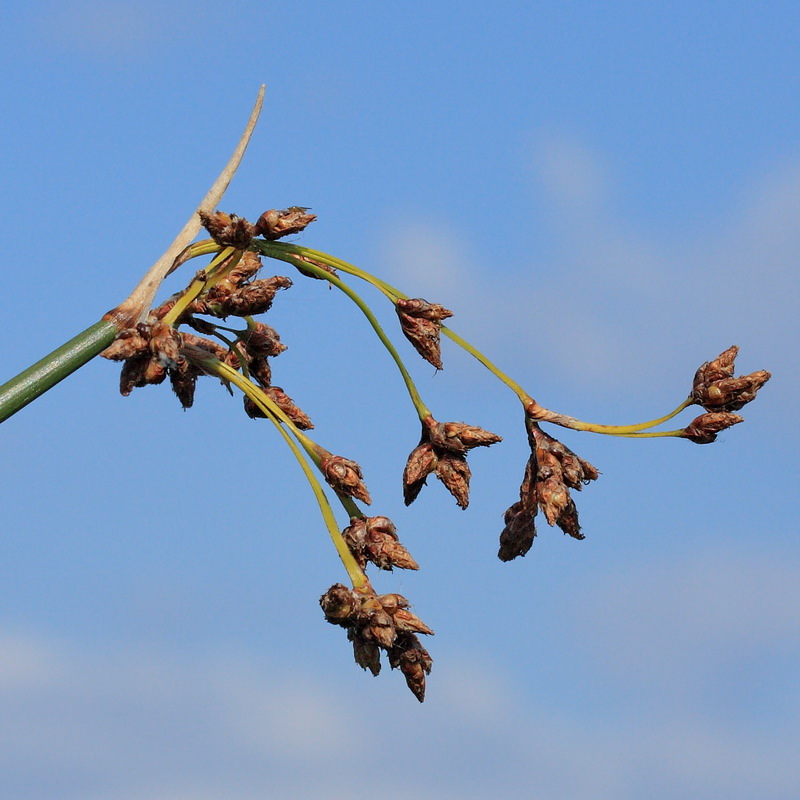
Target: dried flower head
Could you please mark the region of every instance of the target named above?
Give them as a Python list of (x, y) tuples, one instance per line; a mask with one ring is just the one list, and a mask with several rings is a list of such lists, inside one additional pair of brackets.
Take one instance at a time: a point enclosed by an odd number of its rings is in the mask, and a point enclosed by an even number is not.
[(218, 244), (225, 247), (229, 246), (240, 250), (244, 250), (249, 247), (253, 237), (256, 233), (255, 227), (245, 219), (234, 215), (230, 215), (220, 211), (210, 213), (198, 211), (201, 221), (211, 237)]
[(400, 668), (410, 689), (421, 702), (424, 698), (425, 686), (425, 676), (431, 672), (432, 658), (420, 644), (416, 634), (432, 635), (433, 631), (409, 610), (409, 604), (406, 598), (398, 594), (376, 595), (370, 586), (361, 590), (351, 589), (341, 584), (335, 584), (320, 599), (320, 604), (328, 622), (345, 628), (352, 643), (356, 662), (376, 676), (380, 671), (379, 649), (387, 651), (392, 668)]
[(407, 506), (414, 501), (425, 484), (428, 475), (435, 474), (455, 498), (459, 506), (464, 509), (468, 506), (471, 472), (466, 460), (468, 450), (481, 446), (487, 446), (501, 441), (502, 437), (478, 427), (456, 422), (441, 423), (428, 416), (423, 423), (420, 443), (409, 455), (403, 475), (404, 497)]
[(736, 414), (728, 412), (709, 412), (696, 418), (683, 430), (683, 437), (697, 444), (705, 444), (714, 442), (721, 431), (744, 421), (744, 418)]
[(387, 516), (351, 518), (350, 524), (341, 534), (362, 570), (369, 561), (384, 570), (391, 570), (395, 567), (416, 570), (420, 567), (399, 541), (394, 524)]
[(691, 398), (693, 403), (701, 406), (710, 412), (728, 412), (737, 411), (755, 398), (757, 393), (770, 378), (771, 374), (765, 370), (760, 370), (745, 376), (734, 377), (734, 362), (738, 352), (738, 346), (731, 346), (711, 362), (705, 362), (697, 371), (694, 378)]
[(396, 303), (396, 312), (400, 321), (402, 332), (422, 357), (438, 369), (443, 369), (440, 353), (440, 333), (442, 321), (447, 318), (453, 316), (453, 312), (438, 304), (432, 303), (420, 298), (398, 299)]
[(353, 497), (367, 504), (371, 503), (370, 495), (362, 479), (363, 475), (360, 467), (355, 461), (325, 452), (321, 459), (320, 467), (326, 480), (333, 489), (345, 495)]

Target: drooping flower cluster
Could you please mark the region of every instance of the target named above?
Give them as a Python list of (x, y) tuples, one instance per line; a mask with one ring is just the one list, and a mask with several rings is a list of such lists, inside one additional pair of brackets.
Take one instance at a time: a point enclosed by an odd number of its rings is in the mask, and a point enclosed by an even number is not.
[[(309, 249), (275, 243), (283, 236), (303, 230), (315, 217), (304, 208), (294, 207), (282, 211), (268, 210), (253, 225), (243, 218), (218, 212), (202, 216), (212, 240), (203, 252), (217, 254), (210, 265), (196, 274), (187, 288), (150, 312), (145, 320), (124, 331), (102, 355), (123, 362), (119, 388), (125, 396), (134, 388), (169, 380), (184, 409), (192, 406), (198, 376), (212, 374), (244, 391), (244, 411), (251, 417), (269, 419), (302, 446), (349, 516), (349, 525), (340, 532), (331, 513), (325, 520), (353, 587), (336, 583), (319, 600), (327, 621), (346, 630), (358, 665), (376, 675), (381, 671), (380, 650), (386, 653), (390, 667), (400, 669), (414, 695), (422, 702), (432, 659), (417, 637), (433, 631), (411, 612), (406, 597), (393, 593), (377, 595), (365, 574), (369, 564), (381, 570), (418, 569), (418, 564), (399, 540), (393, 522), (385, 516), (365, 516), (356, 503), (372, 503), (359, 463), (327, 451), (303, 432), (314, 428), (311, 420), (280, 387), (272, 384), (272, 361), (286, 349), (275, 329), (252, 317), (269, 311), (278, 292), (293, 286), (286, 276), (258, 277), (262, 254), (288, 262), (300, 275), (328, 281), (344, 291), (359, 305), (398, 364), (422, 425), (421, 439), (409, 456), (402, 476), (405, 505), (413, 503), (430, 475), (436, 475), (463, 510), (468, 507), (471, 473), (466, 457), (470, 450), (501, 442), (501, 436), (462, 422), (438, 422), (423, 403), (402, 361), (364, 304), (339, 278), (338, 269), (370, 281), (393, 300), (402, 333), (425, 360), (441, 371), (441, 336), (443, 332), (471, 353), (516, 393), (523, 405), (530, 452), (517, 500), (506, 510), (498, 555), (505, 562), (527, 554), (535, 540), (537, 514), (576, 540), (584, 539), (572, 493), (600, 477), (598, 470), (540, 427), (545, 423), (604, 434), (628, 436), (676, 436), (701, 444), (714, 441), (719, 432), (743, 421), (736, 412), (753, 399), (771, 375), (764, 370), (734, 378), (734, 361), (739, 349), (733, 346), (697, 370), (689, 397), (673, 412), (650, 422), (627, 426), (593, 425), (543, 408), (475, 349), (442, 324), (453, 313), (440, 304), (406, 296), (349, 264)], [(679, 431), (650, 431), (691, 405), (701, 405), (705, 412)], [(241, 330), (219, 324), (230, 316), (243, 319)], [(194, 256), (190, 247), (175, 261), (175, 268)], [(325, 497), (321, 485), (312, 477), (309, 482)], [(312, 472), (295, 446), (300, 462)], [(318, 501), (325, 517), (325, 502)]]
[(405, 504), (409, 505), (416, 499), (430, 474), (435, 474), (453, 496), (460, 507), (465, 510), (469, 503), (469, 487), (471, 472), (466, 460), (468, 450), (481, 446), (487, 446), (501, 441), (502, 437), (478, 427), (458, 422), (441, 423), (428, 416), (423, 422), (420, 444), (410, 453), (404, 472), (403, 480)]
[(499, 558), (505, 562), (528, 553), (536, 535), (535, 518), (540, 509), (543, 513), (549, 525), (558, 525), (563, 532), (576, 539), (584, 539), (578, 520), (577, 509), (570, 493), (571, 488), (580, 491), (584, 485), (597, 479), (599, 472), (588, 462), (580, 458), (560, 442), (543, 431), (536, 422), (528, 418), (527, 422), (528, 436), (531, 452), (520, 489), (520, 499), (507, 509), (504, 516), (505, 526), (500, 536)]
[(376, 595), (370, 586), (365, 590), (350, 589), (342, 584), (335, 584), (319, 600), (327, 621), (347, 629), (348, 638), (353, 644), (355, 660), (362, 667), (377, 676), (381, 670), (380, 649), (386, 650), (391, 668), (400, 668), (408, 686), (420, 702), (424, 701), (425, 689), (425, 676), (430, 673), (432, 661), (427, 651), (421, 644), (416, 634), (433, 634), (432, 630), (408, 609), (409, 604), (405, 597), (395, 594)]

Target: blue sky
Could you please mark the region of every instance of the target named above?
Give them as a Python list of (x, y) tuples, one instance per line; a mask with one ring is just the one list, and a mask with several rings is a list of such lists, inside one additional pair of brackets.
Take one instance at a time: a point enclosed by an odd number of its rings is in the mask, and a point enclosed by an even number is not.
[[(419, 428), (398, 376), (359, 314), (337, 293), (308, 280), (280, 296), (268, 318), (290, 348), (274, 364), (275, 378), (314, 419), (319, 442), (362, 463), (377, 513), (390, 515), (422, 570), (375, 576), (378, 591), (400, 591), (435, 632), (427, 701), (419, 707), (397, 674), (362, 674), (341, 631), (325, 624), (316, 600), (344, 575), (301, 473), (276, 435), (208, 380), (186, 414), (164, 386), (117, 395), (117, 366), (98, 359), (2, 426), (0, 474), (0, 783), (14, 800), (183, 800), (350, 797), (354, 790), (390, 800), (505, 797), (580, 800), (797, 798), (799, 792), (800, 548), (793, 500), (797, 475), (797, 266), (800, 250), (799, 6), (795, 3), (417, 3), (389, 4), (300, 2), (285, 8), (250, 2), (12, 2), (4, 4), (1, 162), (5, 273), (0, 364), (8, 378), (117, 305), (171, 240), (228, 157), (261, 83), (268, 84), (263, 119), (222, 208), (254, 219), (266, 208), (306, 204), (320, 216), (298, 241), (335, 254), (456, 311), (451, 326), (494, 357), (544, 405), (596, 422), (633, 422), (663, 414), (685, 396), (697, 365), (736, 343), (739, 373), (768, 368), (775, 375), (739, 425), (706, 448), (675, 440), (629, 441), (565, 432), (561, 439), (604, 473), (577, 498), (586, 540), (575, 542), (542, 524), (530, 555), (506, 565), (495, 558), (503, 510), (515, 500), (527, 453), (517, 401), (468, 358), (445, 343), (439, 375), (407, 348), (409, 367), (437, 418), (470, 421), (503, 435), (504, 443), (471, 455), (474, 491), (464, 513), (435, 482), (406, 510), (399, 478)], [(393, 313), (375, 296), (374, 306), (389, 328)]]

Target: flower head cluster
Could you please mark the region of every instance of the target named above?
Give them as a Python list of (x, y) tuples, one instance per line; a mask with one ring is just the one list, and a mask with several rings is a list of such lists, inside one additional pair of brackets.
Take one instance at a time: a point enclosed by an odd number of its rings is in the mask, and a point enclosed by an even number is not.
[(707, 413), (701, 415), (694, 420), (684, 429), (683, 436), (694, 443), (705, 444), (715, 441), (719, 432), (743, 421), (743, 417), (734, 413), (753, 400), (759, 391), (772, 375), (766, 370), (760, 370), (744, 376), (734, 377), (734, 364), (738, 351), (738, 346), (732, 346), (719, 355), (716, 359), (704, 363), (697, 371), (694, 377), (690, 399), (692, 403), (703, 407)]
[[(201, 252), (217, 254), (183, 291), (152, 311), (145, 321), (121, 332), (103, 356), (123, 362), (120, 389), (126, 396), (136, 387), (163, 382), (168, 377), (184, 409), (192, 406), (197, 378), (207, 372), (244, 391), (244, 410), (251, 418), (271, 418), (295, 452), (313, 487), (329, 531), (353, 586), (336, 583), (319, 600), (327, 621), (346, 630), (358, 664), (376, 676), (381, 670), (380, 650), (384, 651), (392, 668), (401, 670), (412, 693), (422, 702), (432, 659), (417, 637), (434, 632), (409, 610), (409, 601), (398, 593), (376, 594), (365, 575), (368, 563), (382, 570), (418, 569), (418, 564), (400, 542), (393, 522), (385, 516), (365, 516), (356, 502), (372, 503), (358, 462), (327, 451), (302, 432), (314, 427), (310, 419), (272, 379), (272, 361), (286, 349), (275, 329), (252, 317), (269, 311), (278, 292), (293, 286), (288, 276), (258, 277), (262, 264), (255, 251), (291, 264), (301, 275), (324, 280), (343, 291), (360, 307), (397, 363), (422, 424), (421, 440), (408, 457), (403, 476), (404, 503), (412, 504), (431, 474), (441, 481), (462, 509), (468, 507), (471, 473), (466, 457), (470, 450), (498, 443), (501, 437), (482, 428), (459, 422), (438, 422), (427, 409), (402, 362), (369, 308), (341, 279), (337, 270), (371, 280), (393, 301), (403, 334), (426, 361), (441, 370), (440, 336), (444, 320), (453, 315), (445, 306), (406, 296), (341, 260), (294, 245), (273, 244), (280, 237), (303, 230), (315, 217), (299, 206), (280, 211), (266, 211), (254, 225), (242, 218), (220, 212), (200, 215), (213, 241), (199, 243), (178, 265)], [(548, 524), (576, 539), (584, 539), (572, 493), (598, 478), (598, 470), (540, 427), (542, 422), (609, 435), (682, 437), (700, 444), (714, 441), (719, 432), (743, 420), (736, 412), (752, 400), (771, 376), (765, 370), (734, 377), (735, 345), (697, 369), (689, 398), (663, 417), (634, 425), (603, 425), (588, 423), (544, 408), (453, 331), (444, 332), (468, 351), (518, 395), (524, 408), (530, 453), (517, 499), (505, 512), (498, 556), (505, 562), (527, 554), (536, 536), (536, 518), (541, 511)], [(349, 525), (340, 531), (324, 489), (300, 450), (302, 446), (349, 515)], [(680, 430), (652, 431), (690, 405), (701, 405), (705, 412)], [(241, 330), (219, 323), (231, 316), (245, 320)]]
[(377, 595), (369, 586), (363, 590), (351, 589), (341, 584), (335, 584), (320, 599), (320, 604), (328, 622), (345, 628), (353, 645), (355, 660), (364, 669), (377, 676), (381, 670), (380, 649), (387, 653), (391, 668), (400, 668), (409, 687), (420, 702), (424, 701), (425, 689), (425, 676), (430, 673), (432, 660), (418, 639), (417, 634), (433, 634), (432, 630), (408, 609), (409, 604), (405, 597), (398, 594)]
[(469, 450), (479, 446), (487, 446), (501, 441), (502, 437), (478, 427), (456, 422), (441, 423), (428, 416), (423, 422), (420, 444), (410, 454), (404, 472), (403, 480), (405, 504), (409, 505), (416, 499), (430, 474), (435, 474), (453, 496), (460, 507), (465, 510), (469, 502), (469, 486), (471, 472), (466, 460), (466, 455)]
[(368, 561), (383, 570), (391, 570), (395, 567), (416, 570), (420, 567), (407, 550), (399, 541), (395, 526), (389, 518), (384, 516), (350, 518), (350, 524), (342, 533), (344, 540), (361, 568), (365, 567)]
[(439, 370), (443, 368), (440, 352), (440, 333), (442, 321), (452, 316), (453, 312), (438, 304), (432, 303), (420, 298), (398, 299), (395, 304), (396, 312), (400, 321), (402, 332), (422, 357)]
[(520, 499), (507, 509), (504, 516), (505, 526), (500, 536), (499, 558), (505, 562), (528, 553), (536, 535), (535, 518), (540, 509), (550, 525), (557, 525), (567, 534), (576, 539), (584, 539), (578, 520), (577, 509), (570, 493), (572, 489), (580, 491), (585, 484), (597, 479), (599, 473), (595, 467), (579, 457), (560, 442), (547, 434), (529, 418), (527, 427), (531, 452), (520, 489)]
[[(120, 382), (120, 392), (127, 396), (134, 388), (160, 383), (168, 376), (175, 392), (184, 408), (192, 407), (198, 377), (204, 373), (188, 355), (199, 350), (210, 354), (233, 367), (245, 371), (298, 428), (303, 430), (313, 428), (311, 420), (280, 387), (273, 385), (270, 360), (286, 350), (277, 332), (267, 324), (249, 318), (269, 310), (278, 291), (293, 286), (289, 277), (276, 275), (265, 279), (256, 278), (263, 264), (259, 256), (245, 249), (256, 235), (274, 239), (301, 230), (316, 218), (304, 209), (295, 207), (285, 210), (264, 212), (255, 225), (242, 218), (220, 212), (200, 215), (216, 244), (237, 249), (220, 267), (213, 281), (202, 271), (194, 279), (205, 286), (183, 309), (171, 325), (164, 321), (190, 289), (173, 296), (151, 312), (146, 322), (121, 332), (116, 341), (101, 354), (106, 358), (124, 361)], [(219, 334), (218, 324), (205, 317), (225, 320), (230, 316), (246, 318), (247, 323), (232, 342)], [(254, 419), (266, 415), (250, 398), (245, 396), (244, 411)], [(187, 325), (200, 335), (176, 329), (181, 324)]]

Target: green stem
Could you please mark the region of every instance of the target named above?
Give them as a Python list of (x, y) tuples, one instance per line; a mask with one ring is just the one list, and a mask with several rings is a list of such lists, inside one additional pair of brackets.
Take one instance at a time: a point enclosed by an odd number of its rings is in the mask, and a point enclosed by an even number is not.
[(116, 325), (108, 320), (101, 320), (80, 333), (0, 387), (0, 422), (4, 421), (25, 406), (92, 359), (113, 342), (119, 331)]
[(317, 266), (285, 252), (285, 246), (276, 249), (275, 243), (255, 239), (253, 243), (263, 255), (283, 261), (299, 269), (309, 272), (322, 279), (326, 280), (344, 292), (359, 308), (369, 321), (375, 332), (394, 360), (401, 374), (413, 404), (421, 422), (433, 415), (422, 400), (411, 377), (397, 352), (367, 304), (362, 300), (358, 294), (336, 276)]
[[(543, 408), (515, 381), (497, 367), (490, 359), (448, 327), (442, 324), (441, 332), (480, 362), (489, 371), (515, 393), (527, 411), (537, 420), (550, 422), (571, 429), (618, 436), (631, 436), (665, 422), (671, 419), (691, 404), (691, 398), (689, 398), (668, 414), (656, 419), (632, 425), (609, 425), (590, 423)], [(407, 296), (395, 287), (370, 273), (332, 255), (305, 247), (282, 242), (273, 242), (271, 246), (299, 256), (306, 256), (366, 281), (378, 289), (395, 305), (398, 299), (407, 299)], [(670, 436), (674, 432), (667, 432), (659, 435)]]
[[(365, 574), (359, 566), (343, 538), (330, 505), (319, 481), (295, 442), (281, 423), (285, 424), (302, 445), (309, 457), (319, 466), (319, 456), (310, 439), (302, 434), (280, 408), (257, 386), (248, 380), (227, 364), (197, 348), (185, 348), (186, 355), (205, 371), (234, 384), (260, 408), (276, 427), (294, 454), (313, 490), (322, 515), (334, 545), (355, 589), (363, 588), (369, 584)], [(356, 507), (356, 516), (360, 516)]]

